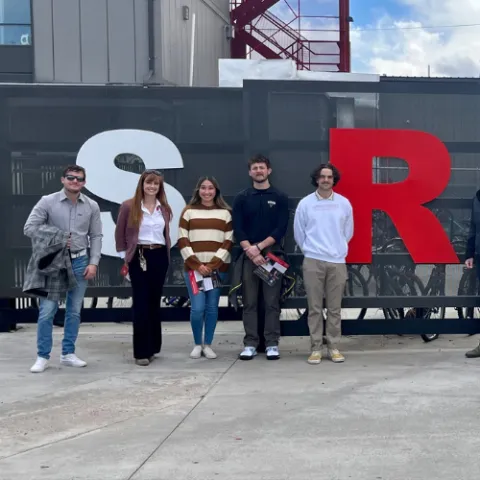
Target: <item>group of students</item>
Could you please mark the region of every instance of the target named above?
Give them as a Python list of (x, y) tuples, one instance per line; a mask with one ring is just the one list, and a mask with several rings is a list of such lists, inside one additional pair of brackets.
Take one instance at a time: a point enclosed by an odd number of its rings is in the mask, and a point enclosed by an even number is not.
[[(243, 351), (239, 354), (242, 360), (254, 359), (261, 340), (258, 328), (259, 300), (263, 301), (265, 316), (264, 337), (267, 360), (279, 359), (281, 282), (268, 284), (253, 272), (266, 262), (266, 256), (270, 251), (280, 255), (289, 220), (288, 196), (271, 185), (269, 180), (272, 170), (269, 158), (257, 154), (248, 161), (248, 170), (253, 185), (238, 194), (231, 208), (224, 199), (218, 183), (212, 176), (199, 179), (190, 201), (181, 214), (178, 226), (171, 225), (172, 211), (168, 203), (162, 174), (155, 170), (147, 170), (141, 175), (134, 196), (121, 204), (116, 224), (115, 239), (117, 252), (124, 260), (123, 272), (131, 282), (133, 306), (133, 355), (137, 366), (148, 366), (163, 347), (160, 305), (163, 287), (170, 263), (171, 228), (178, 228), (178, 247), (184, 262), (184, 278), (191, 302), (191, 324), (195, 345), (189, 357), (213, 359), (217, 356), (212, 347), (217, 321), (221, 287), (228, 283), (234, 242), (241, 246), (241, 255), (235, 261), (241, 289), (245, 334)], [(305, 255), (303, 270), (309, 306), (309, 323), (313, 350), (307, 362), (314, 364), (321, 363), (323, 336), (323, 296), (327, 302), (327, 339), (330, 358), (337, 363), (345, 360), (339, 351), (341, 301), (347, 277), (345, 259), (353, 232), (352, 208), (347, 199), (332, 190), (340, 175), (332, 164), (320, 165), (311, 176), (315, 191), (300, 202), (297, 208), (294, 225), (295, 239)], [(66, 167), (62, 177), (63, 190), (43, 197), (33, 209), (24, 227), (25, 234), (34, 240), (44, 224), (66, 232), (66, 248), (72, 264), (77, 286), (67, 291), (64, 338), (62, 344), (61, 365), (83, 367), (87, 364), (74, 353), (80, 322), (80, 313), (88, 281), (95, 277), (101, 256), (102, 232), (99, 205), (81, 192), (86, 183), (86, 172), (80, 165)], [(37, 360), (30, 370), (35, 373), (43, 372), (48, 366), (52, 347), (53, 318), (58, 308), (58, 299), (52, 296), (46, 287), (40, 301), (37, 335)], [(215, 277), (216, 282), (213, 288), (198, 290), (190, 279), (196, 271), (202, 279)]]
[[(238, 194), (231, 208), (223, 198), (218, 182), (212, 176), (199, 179), (190, 201), (181, 214), (178, 226), (171, 225), (172, 213), (166, 196), (162, 174), (155, 170), (146, 170), (140, 177), (134, 196), (121, 205), (116, 225), (115, 238), (117, 252), (124, 260), (123, 273), (129, 276), (132, 288), (133, 310), (133, 355), (137, 366), (149, 366), (162, 347), (162, 333), (160, 305), (163, 287), (170, 262), (170, 228), (178, 228), (178, 247), (184, 262), (184, 277), (191, 303), (191, 324), (195, 345), (189, 357), (213, 359), (217, 356), (212, 347), (217, 320), (222, 285), (228, 283), (234, 241), (241, 246), (241, 254), (234, 262), (243, 302), (244, 346), (239, 359), (253, 360), (261, 341), (258, 326), (259, 298), (264, 302), (265, 325), (263, 333), (267, 360), (279, 359), (281, 281), (269, 285), (253, 272), (267, 262), (266, 255), (270, 252), (281, 255), (283, 242), (289, 223), (288, 196), (271, 185), (269, 180), (272, 170), (269, 158), (257, 154), (248, 161), (248, 170), (253, 185)], [(352, 207), (348, 199), (333, 190), (340, 178), (338, 170), (332, 164), (322, 164), (311, 173), (311, 183), (314, 191), (301, 200), (296, 209), (294, 223), (294, 239), (304, 255), (302, 270), (308, 305), (308, 323), (311, 340), (311, 351), (307, 361), (311, 364), (319, 364), (322, 359), (323, 338), (326, 333), (328, 358), (339, 364), (345, 360), (338, 347), (341, 335), (341, 304), (348, 275), (345, 261), (354, 229)], [(41, 225), (49, 225), (69, 234), (64, 237), (77, 283), (67, 294), (61, 364), (76, 367), (83, 367), (87, 364), (74, 353), (80, 322), (80, 313), (88, 280), (95, 277), (101, 255), (102, 233), (99, 205), (81, 192), (86, 183), (86, 171), (75, 164), (66, 168), (62, 177), (63, 189), (59, 192), (42, 197), (30, 214), (24, 229), (26, 235), (34, 239)], [(40, 301), (37, 335), (37, 360), (30, 370), (34, 373), (42, 372), (48, 367), (52, 345), (53, 318), (58, 308), (58, 301), (45, 290)], [(192, 280), (196, 271), (199, 278), (215, 278), (209, 289), (197, 290)], [(324, 333), (324, 297), (327, 306), (326, 329)]]

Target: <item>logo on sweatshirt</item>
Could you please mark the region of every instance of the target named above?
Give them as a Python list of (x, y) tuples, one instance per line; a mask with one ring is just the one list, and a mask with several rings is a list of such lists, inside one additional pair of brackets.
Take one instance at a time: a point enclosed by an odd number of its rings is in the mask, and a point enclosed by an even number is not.
[(275, 203), (277, 202), (271, 200), (267, 201), (267, 202), (270, 208), (274, 207), (277, 204)]

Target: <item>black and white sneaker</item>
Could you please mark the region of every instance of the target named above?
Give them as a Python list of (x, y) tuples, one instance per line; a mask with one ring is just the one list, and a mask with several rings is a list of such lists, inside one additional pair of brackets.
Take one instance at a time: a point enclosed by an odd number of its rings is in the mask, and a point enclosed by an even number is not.
[(278, 360), (280, 357), (279, 350), (277, 346), (271, 346), (266, 348), (266, 356), (268, 360)]
[(244, 349), (241, 353), (239, 357), (242, 360), (250, 360), (254, 358), (257, 354), (255, 347), (246, 346)]

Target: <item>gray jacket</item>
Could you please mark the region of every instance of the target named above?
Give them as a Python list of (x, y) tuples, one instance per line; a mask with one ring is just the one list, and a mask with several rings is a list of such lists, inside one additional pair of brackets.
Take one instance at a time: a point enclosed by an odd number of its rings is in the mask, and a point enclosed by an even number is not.
[(62, 299), (68, 291), (74, 289), (77, 285), (67, 247), (68, 233), (61, 230), (56, 227), (47, 225), (41, 225), (36, 228), (35, 234), (32, 237), (32, 255), (28, 264), (23, 287), (23, 292), (29, 295), (46, 298), (53, 301), (58, 301)]

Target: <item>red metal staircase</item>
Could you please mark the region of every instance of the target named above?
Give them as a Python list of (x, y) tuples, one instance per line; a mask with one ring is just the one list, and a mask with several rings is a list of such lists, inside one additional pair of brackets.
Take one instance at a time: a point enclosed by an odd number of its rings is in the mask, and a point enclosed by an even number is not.
[[(349, 13), (349, 0), (339, 0), (338, 10), (331, 15), (302, 15), (301, 0), (231, 0), (231, 20), (234, 31), (231, 52), (232, 58), (256, 58), (260, 56), (267, 59), (292, 59), (300, 70), (350, 72), (350, 44), (349, 31), (351, 19)], [(320, 2), (317, 8), (321, 8)]]

